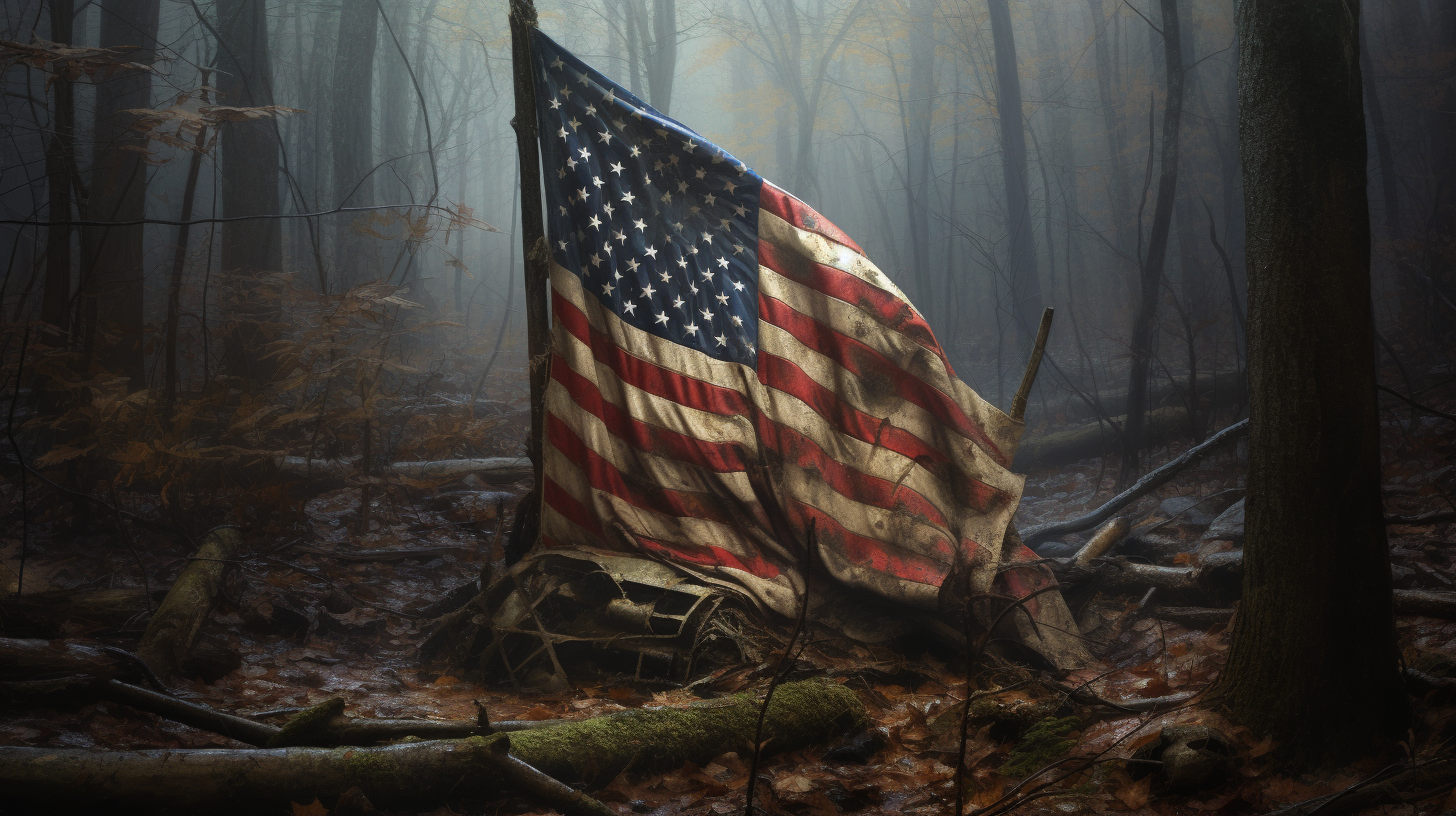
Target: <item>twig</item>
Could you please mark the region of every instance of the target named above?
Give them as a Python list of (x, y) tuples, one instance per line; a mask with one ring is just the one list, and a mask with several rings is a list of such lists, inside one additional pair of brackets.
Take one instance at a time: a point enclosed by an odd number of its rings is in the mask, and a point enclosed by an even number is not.
[(1390, 387), (1377, 383), (1376, 386), (1378, 390), (1396, 397), (1413, 408), (1428, 414), (1456, 422), (1456, 414), (1449, 413), (1423, 404)]
[(1057, 535), (1085, 530), (1104, 522), (1125, 506), (1155, 490), (1174, 478), (1183, 468), (1193, 464), (1218, 447), (1243, 435), (1248, 430), (1249, 420), (1245, 419), (1225, 428), (1166, 464), (1145, 475), (1129, 488), (1090, 513), (1070, 520), (1039, 525), (1022, 532), (1022, 540), (1029, 544), (1033, 541)]
[(745, 816), (753, 816), (753, 798), (762, 746), (762, 731), (766, 714), (774, 694), (785, 674), (785, 665), (793, 666), (789, 661), (794, 646), (804, 627), (810, 600), (810, 578), (812, 571), (812, 555), (816, 542), (816, 531), (817, 519), (811, 519), (807, 533), (803, 564), (804, 586), (803, 597), (795, 627), (787, 643), (775, 669), (759, 711), (755, 728), (745, 793)]

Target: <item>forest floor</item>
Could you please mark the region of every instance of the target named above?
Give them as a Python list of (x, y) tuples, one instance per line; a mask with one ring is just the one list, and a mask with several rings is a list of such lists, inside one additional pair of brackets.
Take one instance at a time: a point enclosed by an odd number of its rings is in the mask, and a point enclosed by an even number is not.
[[(344, 697), (353, 716), (474, 719), (479, 700), (494, 720), (580, 718), (637, 707), (686, 705), (703, 695), (764, 688), (774, 649), (765, 649), (762, 665), (729, 672), (691, 691), (608, 682), (537, 694), (483, 686), (441, 667), (420, 665), (416, 650), (431, 624), (421, 611), (503, 556), (497, 498), (517, 499), (526, 487), (459, 483), (430, 495), (398, 487), (375, 499), (368, 534), (356, 535), (359, 488), (343, 488), (311, 498), (291, 527), (251, 535), (203, 637), (224, 657), (211, 684), (199, 679), (175, 690), (184, 697), (246, 716)], [(858, 691), (884, 744), (877, 752), (827, 745), (765, 760), (756, 799), (768, 813), (892, 812), (937, 814), (951, 811), (967, 681), (956, 653), (915, 636), (875, 646), (848, 643), (820, 626), (795, 673), (829, 675)], [(1016, 813), (1264, 813), (1349, 787), (1378, 770), (1377, 762), (1317, 775), (1286, 776), (1273, 769), (1274, 745), (1198, 706), (1195, 702), (1160, 714), (1124, 714), (1061, 702), (1050, 706), (1062, 724), (1041, 744), (996, 722), (973, 722), (966, 751), (970, 802), (977, 807), (1006, 805), (1028, 762), (1038, 768), (1065, 755), (1125, 758), (1172, 723), (1204, 723), (1230, 736), (1236, 751), (1230, 777), (1209, 790), (1186, 796), (1160, 793), (1149, 775), (1135, 780), (1122, 761), (1099, 762), (1017, 807)], [(1063, 681), (1089, 684), (1101, 697), (1124, 701), (1203, 689), (1218, 675), (1228, 647), (1227, 623), (1194, 629), (1146, 615), (1133, 597), (1096, 597), (1074, 605), (1098, 660)], [(130, 547), (104, 522), (58, 510), (31, 519), (26, 588), (139, 587), (138, 562), (151, 577), (152, 587), (164, 586), (188, 561), (190, 542), (138, 528)], [(0, 712), (0, 745), (122, 749), (239, 746), (229, 740), (107, 701), (71, 710), (32, 708)], [(1447, 424), (1386, 414), (1385, 477), (1388, 513), (1408, 514), (1446, 508), (1456, 487), (1456, 449)], [(742, 812), (748, 772), (746, 758), (729, 752), (708, 764), (645, 777), (619, 778), (596, 796), (623, 813), (721, 814)], [(1029, 474), (1021, 525), (1076, 516), (1110, 497), (1116, 462), (1091, 461)], [(1389, 529), (1397, 587), (1446, 590), (1455, 586), (1456, 524)], [(1177, 497), (1204, 498), (1242, 489), (1242, 454), (1229, 448), (1130, 508), (1136, 529), (1165, 520)], [(1414, 699), (1418, 719), (1407, 749), (1417, 756), (1445, 750), (1456, 720), (1456, 699)], [(1397, 623), (1403, 649), (1456, 658), (1456, 622), (1403, 616)], [(1034, 682), (1014, 688), (1017, 672), (1009, 668), (977, 672), (980, 687), (1006, 686), (995, 698), (1008, 706), (1045, 704), (1049, 693)], [(135, 624), (70, 622), (53, 634), (131, 646), (140, 632)], [(13, 568), (18, 561), (20, 532), (14, 485), (8, 485), (0, 557)], [(438, 549), (423, 558), (356, 561), (350, 553), (403, 547)], [(1386, 812), (1442, 813), (1456, 806), (1440, 798)], [(156, 496), (121, 494), (128, 508), (146, 515)], [(491, 804), (484, 812), (531, 812), (529, 801)], [(318, 816), (334, 803), (295, 803), (294, 814)], [(1070, 536), (1043, 549), (1063, 554), (1084, 536)], [(1202, 553), (1192, 545), (1168, 563), (1195, 563)], [(1177, 446), (1153, 452), (1155, 464), (1179, 453)], [(521, 428), (503, 424), (501, 434), (519, 434)]]

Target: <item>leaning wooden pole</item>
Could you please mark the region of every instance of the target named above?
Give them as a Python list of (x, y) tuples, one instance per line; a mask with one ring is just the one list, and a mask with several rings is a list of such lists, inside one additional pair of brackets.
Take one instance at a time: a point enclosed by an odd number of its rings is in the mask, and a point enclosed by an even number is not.
[(515, 112), (511, 123), (517, 136), (521, 202), (521, 235), (524, 263), (524, 282), (526, 309), (528, 364), (532, 423), (527, 453), (534, 467), (534, 491), (516, 512), (529, 516), (527, 522), (518, 526), (524, 530), (537, 531), (544, 474), (543, 447), (545, 391), (549, 372), (549, 319), (547, 306), (548, 254), (543, 220), (537, 114), (531, 55), (531, 32), (537, 25), (538, 19), (533, 0), (510, 0), (509, 22), (511, 31)]
[(1034, 384), (1045, 349), (1051, 326), (1054, 310), (1050, 306), (1043, 311), (1033, 350), (1020, 385), (1013, 399), (1011, 410), (1011, 417), (1019, 422), (1023, 419), (1030, 393)]

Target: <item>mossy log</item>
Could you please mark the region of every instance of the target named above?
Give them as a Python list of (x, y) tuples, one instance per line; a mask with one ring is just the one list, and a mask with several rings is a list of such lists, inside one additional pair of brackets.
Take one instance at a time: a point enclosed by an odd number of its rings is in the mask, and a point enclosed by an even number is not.
[[(377, 748), (285, 748), (250, 750), (167, 750), (108, 752), (68, 749), (0, 747), (0, 787), (9, 799), (57, 805), (101, 802), (142, 804), (154, 808), (234, 809), (253, 804), (321, 800), (327, 805), (355, 786), (377, 805), (427, 809), (449, 802), (492, 799), (521, 786), (494, 756), (507, 745), (511, 757), (567, 784), (599, 788), (623, 771), (645, 773), (674, 769), (688, 761), (703, 764), (727, 751), (749, 751), (760, 701), (746, 694), (680, 709), (640, 709), (536, 730), (449, 741), (415, 742)], [(861, 729), (868, 723), (863, 705), (852, 691), (829, 681), (813, 680), (779, 686), (764, 722), (765, 755), (796, 750)]]
[(241, 545), (241, 532), (235, 527), (220, 527), (207, 534), (197, 552), (181, 573), (152, 617), (135, 653), (162, 675), (177, 675), (214, 605), (228, 561), (235, 556)]

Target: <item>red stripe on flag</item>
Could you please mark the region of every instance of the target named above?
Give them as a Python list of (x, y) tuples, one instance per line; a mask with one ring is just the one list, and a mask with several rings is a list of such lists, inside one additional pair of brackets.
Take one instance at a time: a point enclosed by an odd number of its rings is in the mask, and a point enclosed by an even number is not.
[(749, 561), (745, 562), (729, 551), (708, 545), (692, 548), (688, 545), (677, 543), (664, 543), (642, 536), (634, 534), (634, 538), (646, 549), (660, 554), (670, 559), (700, 566), (717, 566), (730, 568), (749, 573), (761, 579), (772, 580), (780, 574), (779, 567), (757, 555)]
[[(948, 572), (948, 563), (933, 559), (902, 552), (891, 552), (883, 542), (854, 533), (841, 525), (830, 515), (810, 505), (797, 503), (806, 525), (812, 519), (815, 524), (815, 534), (820, 547), (827, 545), (858, 566), (881, 573), (886, 573), (906, 581), (939, 586)], [(952, 551), (950, 541), (937, 541), (936, 549), (949, 555)]]
[(741, 392), (682, 375), (625, 353), (606, 335), (591, 327), (584, 313), (558, 292), (553, 292), (553, 315), (573, 335), (592, 350), (595, 359), (609, 366), (618, 377), (651, 394), (694, 408), (724, 415), (748, 414), (752, 408)]
[(620, 406), (604, 398), (595, 383), (577, 373), (558, 355), (553, 364), (552, 377), (565, 388), (575, 403), (601, 420), (610, 432), (635, 448), (717, 472), (741, 472), (747, 469), (740, 447), (733, 443), (715, 444), (634, 419)]
[(885, 328), (898, 333), (936, 354), (953, 377), (954, 370), (924, 319), (906, 301), (855, 276), (835, 268), (816, 263), (804, 256), (790, 250), (781, 249), (765, 240), (760, 240), (758, 263), (803, 286), (853, 305), (872, 317)]
[[(712, 443), (633, 419), (619, 406), (603, 398), (595, 384), (575, 372), (558, 357), (553, 369), (553, 378), (564, 386), (577, 405), (601, 419), (611, 433), (637, 449), (716, 472), (745, 472), (748, 468), (737, 443)], [(766, 448), (777, 453), (800, 467), (815, 470), (830, 487), (851, 500), (890, 510), (902, 505), (907, 509), (942, 527), (947, 524), (939, 510), (924, 496), (911, 488), (856, 470), (837, 461), (812, 439), (789, 427), (773, 421), (760, 414), (756, 429)]]
[(547, 475), (544, 479), (543, 501), (563, 517), (600, 537), (603, 533), (595, 513)]
[(549, 443), (585, 473), (591, 486), (615, 496), (635, 506), (667, 516), (695, 518), (731, 525), (734, 521), (711, 498), (698, 494), (670, 490), (648, 482), (641, 477), (627, 478), (617, 466), (590, 448), (573, 430), (554, 414), (548, 414), (546, 433)]
[(864, 442), (877, 445), (916, 461), (928, 468), (950, 465), (950, 460), (946, 455), (910, 432), (847, 405), (834, 393), (811, 378), (796, 364), (786, 359), (760, 351), (758, 371), (760, 381), (766, 385), (798, 398), (842, 433)]
[(824, 355), (864, 380), (867, 386), (881, 390), (892, 389), (902, 398), (925, 409), (938, 420), (975, 442), (1003, 466), (1009, 465), (1007, 458), (982, 430), (969, 419), (959, 405), (942, 392), (901, 368), (867, 345), (834, 330), (809, 316), (800, 313), (781, 301), (759, 294), (760, 318), (786, 330), (804, 345)]
[(942, 527), (947, 526), (945, 518), (935, 506), (915, 490), (851, 468), (837, 461), (823, 450), (815, 441), (791, 428), (768, 421), (759, 423), (758, 431), (766, 447), (800, 468), (817, 472), (821, 479), (838, 493), (853, 501), (892, 511), (902, 506), (910, 512), (926, 519), (929, 523)]
[(791, 195), (765, 181), (761, 187), (760, 208), (776, 215), (794, 226), (817, 234), (848, 247), (861, 255), (865, 254), (861, 248), (841, 230), (810, 207)]

